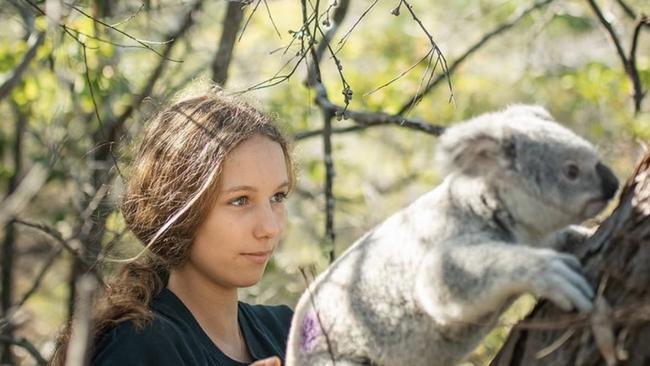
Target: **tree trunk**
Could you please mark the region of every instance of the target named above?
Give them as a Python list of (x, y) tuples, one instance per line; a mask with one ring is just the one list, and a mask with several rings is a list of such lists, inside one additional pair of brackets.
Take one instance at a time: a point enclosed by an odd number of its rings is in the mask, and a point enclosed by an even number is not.
[(587, 277), (598, 288), (593, 312), (589, 314), (563, 313), (547, 301), (539, 302), (529, 316), (514, 327), (505, 344), (490, 365), (496, 366), (533, 365), (572, 365), (581, 366), (604, 365), (624, 365), (633, 366), (650, 365), (650, 151), (642, 160), (633, 175), (624, 186), (618, 206), (586, 243), (572, 250), (582, 261)]

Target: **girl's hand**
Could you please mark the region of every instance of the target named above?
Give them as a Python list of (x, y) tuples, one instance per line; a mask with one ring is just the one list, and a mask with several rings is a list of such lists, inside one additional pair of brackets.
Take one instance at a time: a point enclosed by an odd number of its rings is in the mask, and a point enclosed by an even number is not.
[(273, 357), (268, 358), (260, 360), (259, 360), (251, 364), (250, 366), (281, 366), (281, 363), (279, 358), (275, 356)]

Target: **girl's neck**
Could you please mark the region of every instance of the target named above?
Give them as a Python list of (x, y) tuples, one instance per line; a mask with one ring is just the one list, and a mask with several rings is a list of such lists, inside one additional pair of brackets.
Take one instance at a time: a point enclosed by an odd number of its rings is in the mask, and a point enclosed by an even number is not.
[(175, 294), (184, 304), (188, 308), (203, 330), (217, 347), (228, 356), (238, 361), (250, 362), (250, 356), (245, 346), (243, 337), (238, 324), (238, 292), (236, 287), (227, 288), (206, 280), (204, 276), (200, 275), (189, 266), (171, 270), (167, 288)]

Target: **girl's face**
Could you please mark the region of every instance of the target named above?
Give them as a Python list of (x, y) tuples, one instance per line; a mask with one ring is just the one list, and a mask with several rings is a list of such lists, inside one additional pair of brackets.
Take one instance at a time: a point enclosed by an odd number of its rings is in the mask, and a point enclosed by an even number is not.
[(289, 188), (289, 180), (283, 150), (279, 144), (262, 135), (256, 135), (241, 143), (229, 154), (223, 164), (219, 191), (215, 202), (206, 219), (198, 228), (187, 265), (209, 281), (225, 288), (233, 288), (251, 286), (259, 281), (270, 257), (277, 245), (284, 228), (285, 212), (284, 202)]

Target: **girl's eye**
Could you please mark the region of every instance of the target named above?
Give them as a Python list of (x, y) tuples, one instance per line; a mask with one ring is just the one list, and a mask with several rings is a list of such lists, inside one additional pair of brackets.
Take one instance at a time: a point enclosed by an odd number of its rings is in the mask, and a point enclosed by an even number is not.
[(279, 192), (274, 195), (271, 200), (272, 203), (279, 203), (283, 202), (286, 198), (287, 197), (287, 193), (283, 192)]
[(241, 196), (229, 201), (229, 203), (230, 205), (238, 207), (245, 206), (249, 201), (248, 197), (245, 196)]

